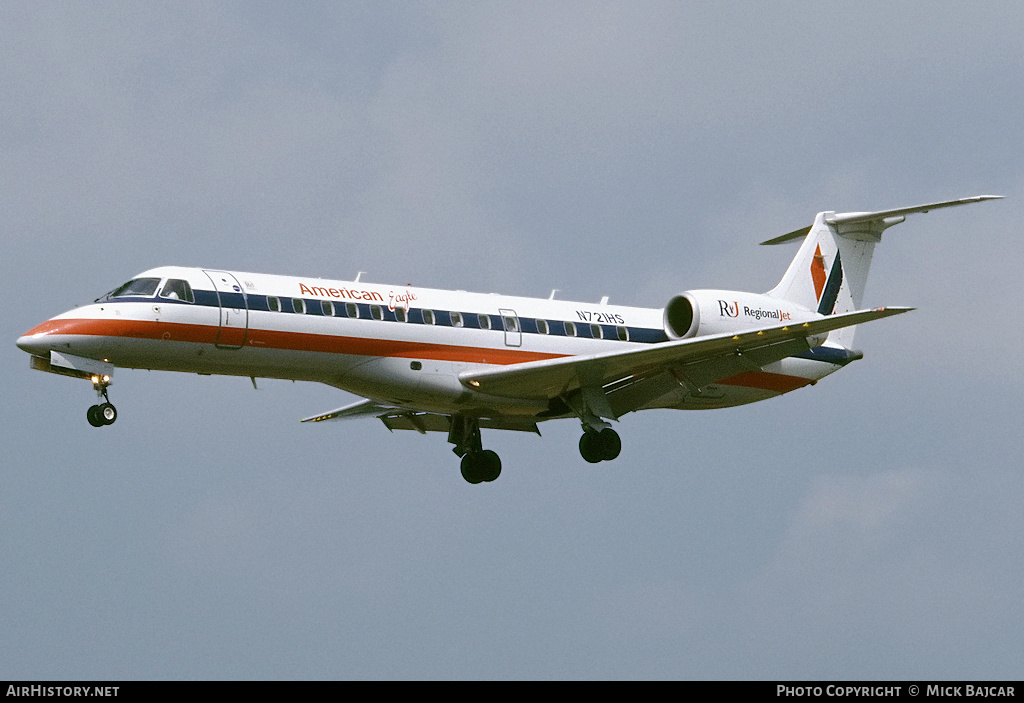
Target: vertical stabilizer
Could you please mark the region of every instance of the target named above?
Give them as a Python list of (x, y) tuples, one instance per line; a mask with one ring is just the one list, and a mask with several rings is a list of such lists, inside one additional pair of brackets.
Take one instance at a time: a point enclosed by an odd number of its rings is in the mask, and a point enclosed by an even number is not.
[[(882, 231), (904, 221), (907, 214), (927, 212), (931, 210), (1003, 197), (984, 195), (969, 198), (884, 211), (844, 213), (826, 212), (819, 213), (811, 226), (762, 243), (766, 245), (778, 244), (803, 238), (803, 243), (779, 284), (766, 294), (793, 302), (824, 315), (850, 312), (861, 308), (868, 273), (875, 245), (881, 241)], [(831, 331), (828, 341), (851, 349), (856, 326)]]
[[(793, 302), (824, 315), (849, 312), (860, 309), (875, 244), (879, 241), (880, 236), (853, 239), (840, 235), (836, 226), (826, 220), (835, 213), (825, 212), (817, 215), (798, 252), (779, 283), (768, 295)], [(852, 344), (855, 327), (832, 331), (828, 339), (849, 349)]]

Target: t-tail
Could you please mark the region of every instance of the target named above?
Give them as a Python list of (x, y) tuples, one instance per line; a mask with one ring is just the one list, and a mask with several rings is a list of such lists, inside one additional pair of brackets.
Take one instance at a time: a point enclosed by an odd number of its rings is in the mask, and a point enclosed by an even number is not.
[[(1004, 196), (984, 195), (949, 201), (883, 211), (842, 213), (822, 212), (816, 216), (813, 225), (764, 242), (763, 245), (775, 245), (803, 238), (803, 243), (778, 285), (766, 294), (793, 302), (824, 315), (850, 312), (861, 309), (866, 281), (875, 245), (880, 242), (884, 230), (905, 220), (905, 215), (1000, 198)], [(846, 327), (831, 332), (827, 341), (851, 349), (856, 327)]]

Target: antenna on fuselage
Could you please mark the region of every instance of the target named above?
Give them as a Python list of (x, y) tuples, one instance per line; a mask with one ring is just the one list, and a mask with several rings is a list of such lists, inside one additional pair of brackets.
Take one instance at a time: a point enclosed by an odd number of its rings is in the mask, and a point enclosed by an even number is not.
[(561, 289), (553, 289), (549, 297), (549, 300), (554, 300), (555, 296), (555, 294)]
[(359, 271), (356, 277), (353, 281), (357, 283), (360, 282), (361, 275), (363, 275), (363, 273), (367, 273), (364, 271)]

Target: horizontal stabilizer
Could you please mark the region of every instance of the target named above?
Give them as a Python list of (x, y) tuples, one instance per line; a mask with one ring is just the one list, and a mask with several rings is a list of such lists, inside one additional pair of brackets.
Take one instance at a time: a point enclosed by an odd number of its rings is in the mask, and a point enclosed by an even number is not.
[(1000, 199), (1005, 196), (989, 195), (982, 195), (942, 202), (915, 206), (884, 211), (870, 212), (838, 213), (830, 217), (826, 217), (825, 221), (831, 224), (856, 224), (870, 222), (917, 213), (926, 213), (932, 210), (979, 202), (994, 199)]
[[(902, 222), (904, 217), (909, 214), (920, 213), (926, 213), (932, 210), (1003, 198), (1005, 196), (991, 195), (981, 195), (961, 199), (874, 212), (826, 213), (823, 221), (838, 228), (844, 226), (874, 224), (874, 229), (879, 232), (889, 226)], [(775, 245), (803, 238), (809, 233), (811, 227), (806, 227), (760, 243), (764, 245)]]
[(810, 231), (813, 225), (809, 225), (809, 226), (801, 228), (780, 236), (760, 243), (762, 245), (776, 245), (799, 239), (803, 239)]

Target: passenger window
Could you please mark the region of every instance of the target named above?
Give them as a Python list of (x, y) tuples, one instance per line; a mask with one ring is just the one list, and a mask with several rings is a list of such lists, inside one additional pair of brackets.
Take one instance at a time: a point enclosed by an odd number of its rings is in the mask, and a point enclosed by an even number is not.
[(180, 279), (168, 279), (160, 292), (160, 296), (168, 299), (185, 301), (190, 303), (195, 302), (190, 285), (187, 281)]
[(407, 322), (407, 314), (404, 308), (395, 308), (394, 312), (396, 317), (396, 321), (401, 322)]
[(305, 313), (306, 309), (305, 302), (303, 299), (292, 299), (292, 305), (294, 312), (299, 313)]
[(424, 309), (422, 312), (422, 315), (424, 324), (433, 325), (435, 324), (434, 316), (433, 311)]
[(491, 321), (489, 315), (481, 314), (477, 316), (480, 329), (491, 329)]
[(321, 301), (321, 308), (323, 315), (328, 316), (335, 316), (335, 311), (333, 302), (329, 301)]
[(346, 313), (349, 318), (357, 319), (359, 317), (359, 313), (358, 306), (354, 303), (346, 303)]
[(273, 296), (268, 296), (267, 299), (268, 309), (272, 312), (279, 312), (281, 308), (280, 307), (280, 302), (278, 298)]
[(574, 337), (577, 335), (577, 331), (576, 327), (574, 323), (570, 321), (566, 321), (564, 324), (565, 334), (568, 336)]
[(383, 320), (383, 316), (382, 309), (378, 304), (370, 306), (371, 315), (374, 319), (379, 320)]
[(547, 321), (539, 318), (536, 322), (538, 333), (546, 335), (549, 334), (549, 330)]
[(464, 323), (460, 312), (451, 312), (450, 315), (453, 328), (454, 327), (463, 327)]
[(598, 339), (603, 339), (603, 330), (601, 326), (597, 324), (591, 324), (591, 333), (593, 338)]
[(511, 316), (506, 316), (503, 318), (504, 324), (504, 330), (511, 332), (519, 332), (518, 318)]
[(618, 326), (617, 329), (618, 339), (622, 341), (629, 341), (629, 336), (627, 327), (622, 326)]

